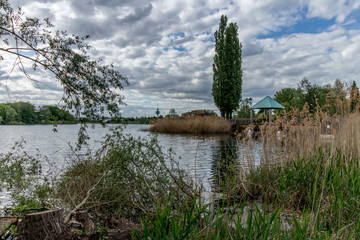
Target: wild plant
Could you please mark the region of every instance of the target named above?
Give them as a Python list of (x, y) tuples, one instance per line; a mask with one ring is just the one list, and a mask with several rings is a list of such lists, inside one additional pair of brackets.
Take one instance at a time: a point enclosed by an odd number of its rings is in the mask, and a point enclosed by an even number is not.
[(116, 132), (109, 134), (105, 139), (100, 150), (96, 153), (94, 157), (76, 162), (65, 171), (61, 178), (57, 188), (58, 197), (68, 206), (68, 209), (90, 209), (99, 213), (110, 213), (116, 216), (136, 219), (141, 215), (152, 211), (160, 199), (162, 199), (170, 194), (176, 198), (180, 202), (188, 195), (192, 196), (193, 192), (193, 184), (185, 171), (180, 168), (171, 151), (165, 154), (155, 138), (147, 139), (136, 138)]

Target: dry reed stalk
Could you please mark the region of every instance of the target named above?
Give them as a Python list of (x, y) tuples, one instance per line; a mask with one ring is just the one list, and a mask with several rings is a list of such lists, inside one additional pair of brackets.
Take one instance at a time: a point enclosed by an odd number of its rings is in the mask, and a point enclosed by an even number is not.
[(359, 126), (360, 118), (360, 114), (358, 113), (353, 113), (346, 117), (341, 117), (339, 120), (339, 127), (338, 132), (335, 137), (335, 145), (337, 149), (341, 151), (344, 155), (344, 157), (355, 158), (359, 155), (360, 139), (360, 130)]
[[(302, 111), (294, 110), (277, 117), (275, 121), (270, 124), (261, 125), (257, 133), (258, 139), (250, 138), (247, 134), (242, 134), (242, 139), (241, 144), (247, 147), (242, 157), (248, 159), (240, 159), (243, 163), (248, 160), (253, 163), (255, 158), (254, 153), (260, 149), (254, 149), (259, 139), (262, 146), (260, 153), (260, 165), (266, 166), (277, 165), (284, 165), (287, 161), (295, 160), (297, 156), (304, 157), (316, 156), (321, 148), (333, 157), (339, 149), (345, 155), (351, 157), (357, 156), (359, 152), (360, 136), (360, 128), (356, 127), (360, 120), (360, 113), (354, 113), (344, 116), (334, 116), (330, 117), (327, 112), (325, 112), (320, 109), (315, 113), (310, 113), (306, 104)], [(252, 132), (255, 126), (249, 126), (244, 133)]]

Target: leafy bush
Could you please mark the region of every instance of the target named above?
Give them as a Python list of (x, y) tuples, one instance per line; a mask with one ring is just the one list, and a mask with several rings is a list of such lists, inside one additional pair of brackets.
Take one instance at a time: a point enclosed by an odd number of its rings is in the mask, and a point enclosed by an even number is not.
[(41, 171), (41, 165), (39, 159), (36, 158), (23, 151), (24, 144), (27, 143), (23, 140), (15, 143), (14, 145), (7, 154), (0, 154), (0, 189), (5, 188), (9, 190), (13, 190), (17, 192), (21, 192), (27, 189), (30, 184), (38, 178), (38, 175)]
[(115, 132), (112, 134), (108, 135), (101, 148), (94, 157), (89, 157), (85, 160), (77, 161), (65, 171), (61, 178), (57, 188), (59, 196), (71, 209), (84, 200), (87, 199), (86, 203), (81, 208), (90, 209), (100, 213), (110, 213), (118, 216), (130, 218), (140, 214), (149, 212), (154, 206), (165, 199), (165, 197), (171, 195), (179, 201), (183, 200), (185, 196), (192, 195), (193, 186), (185, 171), (180, 169), (175, 160), (171, 151), (166, 154), (158, 144), (156, 138), (149, 139), (141, 138), (136, 139), (130, 136)]

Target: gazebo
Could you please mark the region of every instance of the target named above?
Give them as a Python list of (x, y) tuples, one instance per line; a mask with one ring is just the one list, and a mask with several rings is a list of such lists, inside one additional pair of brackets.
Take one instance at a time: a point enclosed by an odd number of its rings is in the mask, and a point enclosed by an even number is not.
[[(280, 104), (269, 96), (267, 96), (260, 101), (250, 108), (251, 110), (256, 109), (262, 109), (269, 110), (269, 122), (273, 121), (272, 120), (272, 109), (285, 109), (285, 107)], [(251, 123), (253, 123), (253, 113), (254, 112), (250, 111), (250, 115)]]

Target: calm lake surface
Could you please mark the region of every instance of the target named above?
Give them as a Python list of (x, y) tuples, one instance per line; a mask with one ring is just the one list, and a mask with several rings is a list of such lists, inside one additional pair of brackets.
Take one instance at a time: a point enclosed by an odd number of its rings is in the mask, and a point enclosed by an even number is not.
[[(222, 176), (227, 170), (227, 166), (230, 161), (238, 160), (246, 146), (238, 143), (235, 137), (228, 135), (195, 135), (163, 134), (158, 134), (157, 137), (160, 144), (165, 150), (172, 148), (181, 167), (189, 171), (192, 176), (196, 176), (197, 180), (202, 180), (204, 186), (207, 191), (212, 191), (214, 176)], [(0, 153), (7, 153), (16, 141), (23, 139), (26, 143), (23, 149), (34, 156), (37, 153), (47, 156), (50, 161), (60, 166), (66, 165), (66, 161), (73, 153), (69, 144), (76, 145), (78, 129), (80, 125), (59, 125), (56, 132), (52, 131), (53, 125), (22, 125), (18, 126), (8, 125), (0, 125)], [(100, 141), (108, 131), (108, 127), (104, 128), (97, 124), (94, 129), (89, 126), (88, 133), (91, 138), (89, 143), (89, 149), (94, 152), (100, 147)], [(151, 126), (148, 125), (127, 125), (123, 132), (131, 135), (135, 137), (148, 137), (153, 134), (148, 131), (143, 131)], [(0, 197), (0, 206), (2, 204)]]

